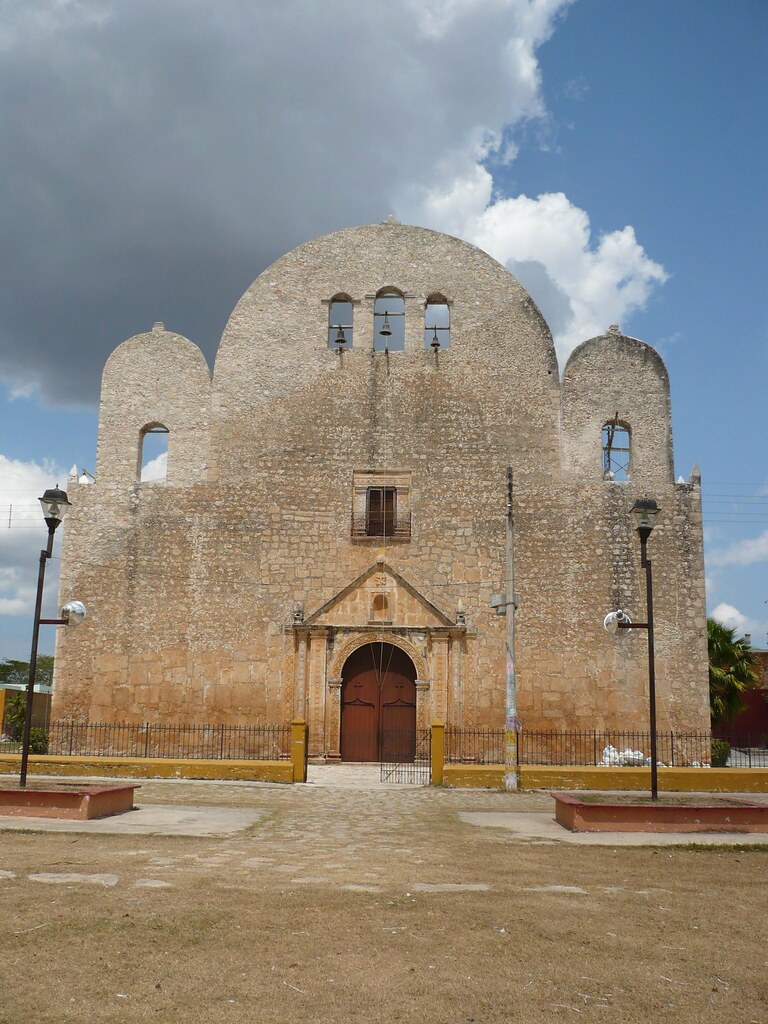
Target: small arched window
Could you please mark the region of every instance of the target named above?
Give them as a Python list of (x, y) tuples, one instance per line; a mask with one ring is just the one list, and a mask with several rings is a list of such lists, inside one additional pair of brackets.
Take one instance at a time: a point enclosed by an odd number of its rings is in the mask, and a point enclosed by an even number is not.
[(450, 312), (448, 303), (445, 297), (439, 294), (435, 294), (428, 297), (425, 308), (424, 333), (424, 349), (432, 349), (436, 352), (441, 349), (446, 349), (450, 347)]
[(374, 305), (374, 350), (382, 351), (386, 350), (391, 351), (404, 350), (405, 344), (405, 305), (403, 293), (393, 288), (383, 288), (377, 294)]
[(626, 481), (630, 478), (631, 456), (631, 438), (628, 424), (621, 422), (616, 417), (604, 425), (602, 429), (602, 443), (603, 479), (610, 481)]
[(330, 302), (329, 306), (328, 329), (328, 349), (351, 349), (353, 341), (353, 305), (351, 297), (345, 294), (337, 294)]
[(372, 605), (372, 621), (386, 622), (391, 620), (389, 605), (389, 598), (387, 594), (383, 593), (378, 593), (374, 595)]
[(167, 478), (168, 451), (169, 431), (163, 424), (151, 424), (141, 430), (139, 455), (140, 477), (140, 483), (165, 483)]

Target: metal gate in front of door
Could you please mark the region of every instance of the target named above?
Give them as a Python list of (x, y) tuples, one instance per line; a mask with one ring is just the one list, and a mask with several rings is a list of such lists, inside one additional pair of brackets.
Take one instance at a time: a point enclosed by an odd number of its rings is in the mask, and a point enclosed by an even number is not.
[(429, 785), (431, 781), (431, 730), (390, 730), (381, 732), (381, 745), (380, 781), (386, 783), (395, 783), (421, 785)]

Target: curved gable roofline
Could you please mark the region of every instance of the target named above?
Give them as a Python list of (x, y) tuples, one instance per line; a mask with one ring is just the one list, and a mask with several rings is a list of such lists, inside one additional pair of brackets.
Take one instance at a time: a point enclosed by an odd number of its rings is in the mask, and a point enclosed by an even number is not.
[(621, 333), (618, 329), (614, 330), (610, 329), (603, 334), (593, 337), (582, 342), (573, 350), (566, 363), (563, 372), (564, 381), (578, 364), (593, 354), (606, 354), (612, 347), (625, 352), (633, 350), (643, 358), (655, 364), (660, 376), (669, 388), (669, 376), (665, 363), (655, 348), (642, 340)]
[[(382, 223), (345, 228), (307, 241), (281, 256), (259, 274), (237, 302), (223, 331), (214, 364), (214, 380), (232, 372), (228, 363), (236, 364), (252, 343), (254, 324), (275, 301), (280, 303), (282, 321), (293, 304), (296, 318), (303, 318), (308, 299), (344, 292), (356, 301), (365, 295), (373, 297), (390, 288), (407, 298), (432, 296), (437, 288), (451, 305), (462, 302), (487, 306), (487, 324), (518, 330), (520, 313), (539, 336), (546, 350), (541, 353), (548, 370), (557, 365), (551, 331), (535, 301), (504, 265), (474, 244), (433, 229), (395, 223)], [(240, 355), (229, 355), (240, 346)]]
[(153, 330), (136, 334), (124, 340), (113, 349), (104, 364), (103, 375), (111, 368), (113, 363), (118, 363), (125, 357), (131, 358), (137, 351), (158, 344), (168, 349), (173, 348), (178, 352), (183, 352), (186, 357), (203, 369), (210, 381), (211, 375), (211, 369), (203, 352), (199, 346), (180, 334), (156, 326)]

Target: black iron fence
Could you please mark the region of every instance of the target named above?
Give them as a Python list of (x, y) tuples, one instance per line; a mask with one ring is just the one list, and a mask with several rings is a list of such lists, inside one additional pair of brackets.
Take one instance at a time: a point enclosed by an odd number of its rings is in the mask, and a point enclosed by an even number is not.
[(488, 728), (461, 729), (447, 725), (445, 732), (445, 763), (505, 764), (505, 730)]
[[(34, 752), (56, 755), (234, 760), (277, 760), (290, 758), (291, 725), (215, 726), (141, 723), (136, 724), (65, 721), (52, 722), (46, 733), (47, 750), (38, 749)], [(3, 744), (4, 751), (11, 752), (22, 749), (20, 744)]]
[[(583, 766), (645, 766), (650, 764), (650, 733), (637, 731), (520, 730), (517, 735), (517, 765)], [(660, 766), (683, 767), (718, 765), (733, 767), (768, 767), (768, 746), (762, 737), (732, 737), (728, 748), (713, 747), (710, 732), (686, 733), (667, 732), (657, 734), (657, 762)], [(503, 764), (505, 760), (505, 730), (486, 728), (464, 729), (448, 726), (445, 733), (445, 763)]]
[(429, 785), (431, 778), (431, 730), (428, 728), (415, 730), (385, 730), (381, 737), (380, 781), (385, 782), (406, 784)]
[[(639, 731), (523, 731), (520, 735), (518, 750), (520, 764), (572, 766), (650, 766), (650, 733)], [(657, 764), (665, 766), (703, 766), (711, 763), (711, 737), (709, 733), (679, 733), (657, 733)]]

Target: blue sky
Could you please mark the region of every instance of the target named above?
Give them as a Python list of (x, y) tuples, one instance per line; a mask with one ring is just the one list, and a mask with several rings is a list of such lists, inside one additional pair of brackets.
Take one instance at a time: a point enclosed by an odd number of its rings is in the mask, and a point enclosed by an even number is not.
[[(696, 462), (703, 474), (709, 609), (765, 647), (768, 627), (768, 471), (763, 407), (768, 366), (768, 313), (761, 300), (768, 263), (766, 96), (768, 92), (768, 6), (760, 0), (575, 0), (393, 0), (388, 4), (298, 0), (281, 7), (226, 0), (217, 6), (180, 0), (95, 0), (40, 3), (7, 6), (0, 17), (1, 224), (11, 262), (0, 290), (0, 657), (28, 656), (33, 592), (44, 525), (30, 502), (74, 463), (94, 470), (99, 375), (106, 356), (122, 339), (160, 320), (201, 345), (209, 359), (236, 299), (269, 262), (303, 240), (347, 225), (380, 220), (388, 214), (467, 237), (507, 264), (540, 303), (553, 328), (562, 360), (576, 343), (614, 323), (660, 349), (672, 381), (676, 473), (687, 477)], [(55, 565), (47, 600), (55, 601)], [(42, 649), (53, 650), (49, 628)]]

